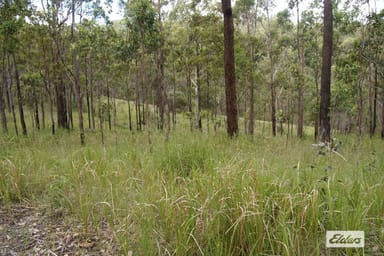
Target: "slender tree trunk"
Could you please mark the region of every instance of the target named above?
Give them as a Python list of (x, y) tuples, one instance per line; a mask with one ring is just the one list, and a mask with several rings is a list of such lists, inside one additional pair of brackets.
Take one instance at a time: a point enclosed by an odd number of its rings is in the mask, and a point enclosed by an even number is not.
[(41, 112), (42, 124), (42, 128), (45, 129), (45, 108), (44, 99), (43, 92), (41, 92), (40, 95), (40, 104)]
[(92, 126), (91, 123), (91, 112), (92, 112), (90, 104), (90, 95), (89, 80), (88, 63), (87, 59), (86, 61), (85, 76), (85, 83), (86, 97), (87, 111), (88, 123), (88, 127), (90, 130)]
[(139, 87), (139, 83), (138, 72), (139, 74), (137, 67), (137, 62), (136, 60), (136, 64), (135, 81), (135, 90), (136, 94), (135, 107), (136, 121), (136, 125), (137, 131), (141, 131), (141, 125), (140, 108), (140, 104)]
[[(378, 65), (374, 64), (374, 74), (373, 88), (371, 90), (373, 89), (373, 92), (371, 92), (370, 107), (372, 113), (370, 115), (370, 137), (373, 137), (375, 133), (376, 128), (377, 110), (377, 97), (378, 77), (377, 66)], [(371, 76), (371, 72), (368, 73), (370, 73), (369, 75)]]
[(99, 123), (99, 127), (101, 138), (101, 142), (103, 146), (104, 144), (104, 130), (103, 126), (104, 118), (102, 107), (101, 94), (101, 89), (99, 85), (97, 91), (98, 111)]
[[(250, 99), (249, 110), (249, 111), (248, 134), (253, 135), (254, 133), (254, 128), (255, 108), (255, 99), (254, 92), (255, 88), (254, 79), (254, 52), (253, 54), (254, 49), (252, 40), (251, 35), (249, 16), (248, 18), (247, 25), (248, 45), (248, 50), (250, 58), (250, 71), (249, 78), (250, 86), (249, 90), (250, 92), (250, 96), (249, 101)], [(257, 7), (258, 3), (256, 1), (256, 8), (255, 27), (255, 31), (257, 28)]]
[(78, 112), (79, 129), (80, 137), (80, 142), (83, 147), (85, 144), (85, 134), (84, 130), (83, 111), (83, 106), (82, 101), (83, 97), (80, 84), (80, 71), (79, 60), (77, 59), (77, 55), (75, 55), (75, 71), (74, 69), (75, 75), (75, 83), (76, 97)]
[(40, 130), (40, 120), (39, 116), (38, 101), (37, 97), (36, 92), (32, 93), (35, 95), (33, 95), (34, 101), (34, 113), (35, 125), (38, 130)]
[(91, 117), (92, 129), (96, 130), (95, 116), (96, 108), (95, 110), (94, 99), (94, 93), (93, 76), (93, 72), (92, 65), (90, 65), (89, 83), (90, 99), (90, 103)]
[(320, 104), (319, 86), (319, 74), (317, 66), (316, 65), (315, 72), (315, 78), (316, 96), (316, 105), (315, 120), (314, 135), (315, 141), (318, 141), (319, 137), (319, 111), (318, 111)]
[(56, 131), (55, 127), (54, 112), (54, 108), (53, 106), (54, 102), (50, 88), (51, 88), (51, 83), (49, 73), (49, 71), (46, 71), (46, 78), (44, 78), (44, 81), (45, 87), (47, 91), (48, 96), (50, 113), (51, 125), (51, 131), (53, 135), (54, 135)]
[(130, 82), (126, 81), (126, 97), (128, 109), (128, 119), (129, 129), (132, 133), (133, 128), (132, 123), (132, 119), (131, 108), (130, 99), (129, 95), (130, 97), (129, 88), (129, 83)]
[(27, 131), (24, 114), (23, 103), (21, 89), (20, 78), (19, 73), (16, 62), (16, 59), (14, 55), (12, 55), (14, 67), (16, 83), (17, 94), (18, 100), (18, 104), (20, 119), (23, 135), (25, 136), (27, 135)]
[(303, 125), (304, 103), (303, 94), (304, 86), (304, 52), (302, 38), (301, 39), (300, 22), (299, 1), (296, 2), (297, 28), (297, 50), (299, 66), (298, 83), (298, 105), (297, 136), (300, 138), (304, 137), (303, 136)]
[(270, 82), (271, 102), (271, 113), (272, 131), (272, 135), (276, 137), (276, 130), (277, 132), (276, 123), (276, 91), (274, 81), (275, 77), (275, 67), (273, 58), (272, 45), (272, 39), (270, 22), (269, 5), (269, 0), (266, 1), (268, 5), (266, 9), (267, 10), (268, 40), (268, 55), (270, 63)]
[(231, 0), (222, 0), (222, 10), (224, 17), (224, 62), (225, 84), (226, 105), (227, 125), (227, 132), (230, 138), (238, 134), (238, 113), (237, 106), (236, 83), (235, 68), (234, 45), (234, 32), (233, 17), (231, 5)]
[(376, 130), (377, 124), (377, 106), (378, 88), (378, 75), (377, 64), (375, 64), (374, 82), (374, 91), (373, 114), (373, 122), (372, 133), (374, 134)]
[(331, 134), (330, 127), (330, 103), (331, 89), (331, 69), (332, 61), (333, 27), (332, 4), (332, 0), (324, 0), (324, 21), (323, 42), (322, 65), (321, 81), (320, 118), (320, 141), (325, 141), (329, 142)]
[[(85, 144), (85, 134), (84, 130), (83, 111), (83, 104), (82, 102), (83, 96), (81, 88), (80, 79), (80, 62), (78, 54), (76, 49), (73, 49), (72, 52), (73, 77), (74, 91), (75, 89), (78, 114), (79, 130), (80, 138), (80, 142), (83, 147)], [(73, 44), (76, 40), (74, 32), (75, 18), (75, 0), (72, 0), (72, 15), (71, 36), (71, 41)]]
[(192, 104), (192, 92), (193, 90), (191, 80), (191, 72), (188, 66), (187, 74), (187, 78), (186, 76), (187, 81), (186, 81), (188, 93), (188, 108), (190, 123), (190, 129), (192, 132), (193, 128), (193, 120), (192, 115), (193, 111)]
[(8, 69), (9, 81), (7, 80), (5, 81), (8, 92), (9, 103), (11, 108), (12, 115), (15, 131), (16, 135), (18, 136), (19, 134), (17, 122), (16, 112), (15, 109), (13, 93), (13, 85), (12, 70), (12, 66), (10, 60), (9, 55), (7, 56), (8, 64)]
[(175, 66), (173, 63), (173, 89), (172, 106), (172, 118), (173, 128), (175, 131), (176, 127), (176, 73)]
[(111, 109), (111, 102), (109, 82), (109, 81), (108, 77), (106, 80), (107, 92), (107, 112), (108, 122), (108, 126), (109, 130), (112, 130)]
[(0, 85), (0, 109), (1, 123), (2, 131), (5, 135), (6, 134), (8, 133), (7, 120), (5, 111), (4, 92), (4, 88), (6, 85), (6, 72), (5, 59), (6, 51), (5, 48), (3, 52), (2, 65), (2, 82)]
[(146, 57), (144, 44), (142, 41), (141, 46), (142, 55), (141, 58), (141, 72), (142, 78), (141, 76), (143, 90), (144, 90), (145, 111), (145, 121), (147, 133), (147, 137), (148, 143), (150, 146), (150, 150), (152, 150), (151, 132), (150, 129), (150, 114), (149, 103), (150, 99), (149, 84), (147, 84), (146, 69)]
[[(200, 64), (197, 64), (196, 67), (196, 85), (195, 83), (196, 89), (195, 93), (196, 111), (196, 127), (200, 130), (198, 131), (202, 131), (201, 109), (201, 69)], [(199, 52), (197, 48), (197, 55), (199, 56), (200, 53)]]

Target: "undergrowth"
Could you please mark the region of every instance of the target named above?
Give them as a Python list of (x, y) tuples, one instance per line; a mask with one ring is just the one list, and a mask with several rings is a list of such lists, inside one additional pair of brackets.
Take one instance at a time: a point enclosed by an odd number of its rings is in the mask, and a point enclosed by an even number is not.
[[(115, 237), (119, 244), (122, 254), (132, 255), (379, 255), (384, 252), (384, 184), (384, 147), (379, 139), (363, 139), (360, 144), (353, 136), (340, 138), (344, 142), (339, 151), (343, 158), (335, 154), (319, 155), (317, 150), (311, 146), (312, 141), (291, 139), (287, 143), (285, 138), (252, 137), (243, 136), (230, 140), (223, 134), (205, 134), (197, 132), (172, 132), (169, 143), (164, 143), (163, 134), (154, 132), (152, 136), (153, 146), (146, 145), (146, 134), (115, 133), (107, 134), (105, 144), (101, 145), (98, 133), (88, 135), (88, 145), (82, 148), (77, 145), (77, 135), (63, 132), (56, 136), (45, 134), (23, 138), (2, 137), (0, 157), (0, 200), (6, 204), (28, 201), (37, 204), (45, 204), (51, 209), (62, 209), (78, 218), (86, 231), (90, 227), (97, 227), (105, 220), (113, 226)], [(366, 235), (366, 249), (325, 249), (325, 234), (326, 230), (364, 230)]]

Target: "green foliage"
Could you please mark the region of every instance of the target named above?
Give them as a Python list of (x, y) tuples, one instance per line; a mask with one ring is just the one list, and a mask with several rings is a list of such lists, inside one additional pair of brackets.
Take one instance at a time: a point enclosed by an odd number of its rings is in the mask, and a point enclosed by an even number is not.
[[(381, 143), (378, 139), (357, 141), (354, 137), (340, 137), (344, 144), (339, 150), (347, 162), (333, 153), (326, 157), (319, 155), (308, 140), (290, 140), (286, 148), (285, 138), (267, 138), (256, 135), (252, 141), (248, 137), (240, 135), (235, 141), (227, 139), (225, 134), (209, 134), (191, 133), (186, 130), (174, 133), (167, 145), (160, 134), (153, 137), (155, 147), (153, 153), (149, 153), (149, 146), (142, 143), (145, 134), (125, 134), (116, 141), (114, 133), (106, 133), (106, 146), (100, 147), (97, 135), (89, 136), (88, 146), (80, 149), (76, 146), (77, 135), (63, 132), (55, 137), (45, 134), (28, 138), (0, 138), (5, 150), (0, 154), (0, 201), (9, 202), (29, 200), (33, 203), (43, 203), (54, 209), (60, 209), (78, 217), (85, 229), (106, 220), (113, 226), (123, 255), (131, 251), (139, 255), (157, 254), (196, 255), (318, 255), (324, 252), (325, 231), (334, 229), (363, 230), (370, 236), (365, 251), (358, 249), (354, 252), (359, 254), (371, 252), (369, 248), (377, 248), (376, 252), (382, 251), (381, 247), (384, 204), (381, 196), (384, 192), (381, 172), (384, 166)], [(332, 255), (354, 255), (343, 250), (332, 251)]]
[(160, 169), (165, 171), (170, 172), (182, 177), (186, 177), (193, 176), (193, 173), (198, 172), (207, 173), (211, 173), (213, 169), (213, 160), (211, 154), (212, 150), (208, 148), (199, 141), (189, 142), (190, 141), (174, 143), (168, 145), (158, 153), (161, 155), (155, 157), (160, 159), (158, 165)]
[(137, 51), (140, 47), (144, 46), (146, 50), (149, 53), (155, 50), (162, 44), (160, 34), (158, 19), (156, 11), (149, 0), (134, 0), (127, 3), (125, 16), (126, 20), (126, 24), (129, 31), (130, 43), (131, 44), (127, 49), (133, 49), (129, 51)]

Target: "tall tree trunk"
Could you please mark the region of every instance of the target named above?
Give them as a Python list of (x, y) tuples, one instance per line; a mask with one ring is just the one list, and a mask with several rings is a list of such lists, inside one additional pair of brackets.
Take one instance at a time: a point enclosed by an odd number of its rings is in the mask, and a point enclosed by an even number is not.
[(136, 121), (136, 125), (137, 131), (141, 131), (142, 130), (141, 123), (141, 119), (140, 104), (140, 100), (139, 81), (139, 74), (137, 62), (136, 60), (135, 65), (135, 90), (136, 98), (135, 105)]
[(304, 86), (304, 49), (300, 28), (300, 18), (299, 5), (299, 1), (297, 1), (296, 4), (297, 26), (297, 53), (299, 65), (298, 84), (298, 105), (297, 136), (300, 138), (304, 137), (303, 136), (303, 125), (304, 103), (303, 94)]
[(62, 78), (59, 78), (59, 81), (55, 84), (56, 98), (57, 117), (58, 127), (61, 128), (69, 129), (68, 114), (67, 107), (67, 103), (66, 96), (67, 92), (66, 87)]
[[(201, 109), (201, 69), (200, 64), (197, 64), (196, 67), (196, 76), (195, 93), (196, 111), (195, 116), (196, 120), (196, 127), (200, 130), (198, 131), (202, 131)], [(199, 55), (198, 45), (197, 48), (197, 55)]]
[(52, 97), (51, 88), (51, 84), (49, 72), (49, 68), (47, 67), (46, 66), (45, 76), (43, 76), (45, 88), (47, 92), (48, 96), (49, 105), (51, 124), (51, 131), (53, 135), (54, 135), (56, 131), (55, 130), (54, 110), (53, 103), (54, 105), (53, 95)]
[(13, 93), (13, 83), (12, 72), (13, 74), (11, 62), (9, 56), (10, 55), (7, 55), (8, 69), (9, 80), (7, 79), (5, 83), (8, 91), (7, 93), (8, 93), (9, 102), (11, 109), (13, 121), (16, 135), (18, 136), (19, 134), (17, 122), (16, 112), (15, 109)]
[(192, 104), (192, 92), (193, 90), (191, 80), (191, 71), (189, 67), (188, 68), (186, 78), (187, 89), (188, 93), (187, 100), (188, 98), (188, 110), (190, 122), (190, 129), (192, 132), (193, 128), (193, 120), (192, 115), (193, 111)]
[[(318, 141), (319, 139), (319, 109), (318, 111), (320, 104), (319, 85), (319, 78), (318, 65), (316, 65), (315, 70), (315, 80), (316, 98), (316, 107), (315, 118), (314, 137), (315, 141)], [(316, 57), (318, 52), (316, 50)]]
[[(165, 60), (164, 51), (162, 47), (159, 51), (159, 61), (158, 65), (160, 73), (160, 80), (161, 102), (161, 113), (160, 113), (162, 129), (164, 125), (164, 113), (166, 114), (167, 122), (166, 126), (165, 141), (168, 141), (171, 127), (170, 113), (167, 90), (168, 84), (165, 83), (165, 70), (164, 66)], [(162, 16), (161, 12), (162, 4), (161, 0), (158, 0), (158, 12), (160, 28), (160, 32), (164, 31), (163, 30), (162, 23)]]
[[(249, 92), (250, 90), (250, 95), (249, 102), (250, 100), (249, 109), (249, 113), (248, 130), (248, 134), (253, 135), (254, 133), (254, 128), (255, 108), (255, 99), (254, 92), (255, 88), (254, 81), (254, 53), (253, 44), (251, 36), (250, 25), (249, 16), (248, 18), (247, 25), (248, 45), (248, 49), (250, 60), (250, 70), (249, 79), (250, 85)], [(256, 3), (256, 8), (255, 27), (255, 31), (257, 28), (257, 7), (258, 3)]]
[(108, 126), (109, 130), (112, 130), (112, 126), (111, 113), (111, 108), (110, 91), (108, 75), (107, 73), (106, 83), (107, 95), (107, 110)]
[(146, 52), (144, 44), (142, 41), (141, 46), (141, 55), (142, 53), (141, 60), (141, 75), (142, 85), (144, 93), (145, 109), (145, 118), (145, 122), (147, 133), (147, 137), (148, 143), (150, 147), (150, 150), (152, 150), (152, 144), (150, 126), (150, 111), (149, 107), (150, 95), (150, 91), (149, 93), (150, 87), (148, 83), (147, 84), (146, 69)]
[[(374, 64), (374, 74), (373, 88), (371, 90), (373, 89), (373, 92), (370, 93), (372, 94), (370, 97), (370, 108), (372, 113), (370, 115), (370, 137), (373, 137), (375, 133), (376, 128), (377, 110), (377, 95), (378, 79), (378, 75), (377, 66), (378, 65)], [(372, 75), (370, 71), (369, 73), (370, 77)]]
[(95, 113), (96, 111), (94, 103), (94, 93), (93, 76), (93, 72), (92, 65), (90, 65), (89, 83), (90, 98), (90, 102), (91, 118), (92, 129), (96, 130), (95, 117)]
[(2, 82), (0, 85), (0, 109), (1, 123), (2, 131), (4, 134), (8, 133), (7, 120), (5, 110), (4, 93), (4, 89), (6, 85), (6, 70), (5, 59), (6, 51), (4, 47), (4, 49), (2, 59)]
[(176, 127), (176, 74), (175, 65), (173, 63), (173, 88), (172, 105), (172, 117), (173, 129), (177, 128)]
[(23, 104), (21, 88), (19, 72), (17, 67), (15, 55), (13, 53), (12, 55), (13, 61), (15, 74), (16, 84), (17, 93), (18, 101), (18, 107), (19, 111), (20, 119), (22, 130), (23, 135), (25, 136), (27, 135), (27, 131), (24, 114)]
[[(80, 137), (80, 142), (83, 147), (85, 144), (85, 134), (84, 130), (83, 111), (83, 107), (82, 98), (83, 98), (80, 81), (80, 62), (78, 54), (76, 49), (72, 49), (72, 53), (73, 79), (73, 83), (76, 96), (76, 100), (78, 112), (79, 131)], [(75, 0), (72, 0), (72, 13), (71, 36), (71, 42), (75, 44), (76, 40), (74, 31), (75, 21)]]
[(82, 101), (83, 97), (81, 89), (80, 80), (80, 68), (79, 61), (77, 57), (76, 53), (74, 53), (74, 75), (75, 75), (74, 79), (75, 85), (74, 83), (76, 94), (76, 98), (78, 113), (79, 130), (80, 140), (81, 145), (84, 146), (85, 144), (85, 134), (84, 130), (83, 111), (83, 105)]
[(40, 95), (40, 101), (41, 115), (42, 125), (42, 129), (45, 129), (45, 111), (44, 96), (43, 92), (41, 92)]
[(332, 0), (324, 0), (324, 19), (323, 42), (322, 65), (321, 81), (320, 106), (320, 141), (329, 142), (331, 134), (330, 127), (330, 112), (331, 80), (332, 51), (333, 37), (333, 27), (332, 4)]
[(231, 5), (231, 0), (222, 0), (222, 10), (224, 17), (224, 61), (225, 83), (226, 106), (227, 124), (227, 132), (230, 138), (238, 134), (238, 115), (237, 106), (236, 83), (235, 69), (234, 46), (234, 32), (233, 17)]
[(90, 130), (92, 126), (91, 121), (91, 114), (92, 112), (90, 104), (90, 96), (89, 79), (88, 65), (88, 61), (86, 58), (85, 77), (85, 85), (86, 97), (87, 113), (88, 123), (88, 127)]
[(33, 94), (34, 102), (34, 113), (35, 125), (38, 130), (40, 130), (40, 120), (39, 116), (38, 101), (37, 96), (35, 90)]
[(373, 122), (372, 133), (374, 134), (376, 130), (377, 124), (377, 106), (378, 88), (378, 75), (377, 64), (375, 64), (374, 69), (375, 67), (374, 80), (374, 87), (373, 112)]
[(132, 133), (133, 128), (132, 123), (132, 116), (131, 109), (130, 98), (129, 85), (129, 81), (128, 79), (125, 81), (126, 85), (126, 98), (128, 110), (128, 121), (129, 129)]
[(271, 102), (271, 113), (272, 131), (272, 135), (276, 137), (276, 130), (277, 132), (276, 123), (276, 91), (274, 81), (275, 77), (275, 67), (273, 57), (272, 41), (271, 28), (270, 22), (269, 5), (269, 0), (267, 0), (267, 5), (266, 9), (267, 13), (268, 37), (268, 54), (270, 65), (270, 82)]

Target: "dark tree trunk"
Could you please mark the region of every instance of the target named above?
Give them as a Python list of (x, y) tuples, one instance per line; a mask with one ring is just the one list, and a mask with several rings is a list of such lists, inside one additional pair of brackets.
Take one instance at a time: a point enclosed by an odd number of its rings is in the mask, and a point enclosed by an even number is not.
[[(200, 64), (197, 64), (196, 67), (196, 96), (196, 104), (197, 108), (196, 115), (196, 126), (201, 132), (202, 130), (201, 109), (201, 69)], [(199, 57), (199, 48), (197, 45), (197, 54)]]
[[(78, 54), (76, 49), (73, 49), (72, 52), (73, 83), (75, 92), (78, 114), (78, 115), (80, 142), (83, 147), (85, 144), (85, 138), (83, 112), (83, 104), (82, 102), (83, 96), (81, 88), (80, 79), (80, 62)], [(71, 36), (71, 43), (75, 43), (76, 42), (75, 33), (74, 35), (75, 17), (75, 0), (72, 0), (72, 13)]]
[(12, 66), (10, 60), (9, 55), (7, 56), (8, 62), (8, 71), (9, 79), (7, 79), (5, 83), (6, 85), (8, 98), (11, 109), (14, 126), (16, 135), (18, 136), (19, 134), (17, 122), (16, 112), (15, 109), (13, 93), (12, 89), (13, 87), (12, 68)]
[(129, 125), (129, 129), (132, 133), (133, 128), (132, 123), (132, 116), (131, 109), (130, 98), (129, 87), (129, 83), (130, 82), (126, 81), (126, 97), (128, 109), (128, 119)]
[[(254, 84), (253, 69), (252, 67), (250, 74), (250, 89), (249, 87), (250, 92), (250, 96), (249, 100), (250, 100), (249, 108), (249, 113), (248, 130), (248, 134), (253, 135), (254, 133), (254, 122), (255, 108), (254, 103), (255, 99), (254, 94)], [(251, 64), (253, 67), (253, 50), (251, 46)]]
[(276, 136), (277, 127), (276, 122), (276, 96), (275, 81), (274, 83), (275, 76), (274, 78), (275, 67), (273, 58), (272, 39), (270, 22), (269, 7), (269, 0), (267, 2), (267, 9), (266, 7), (267, 12), (268, 32), (268, 55), (270, 63), (270, 82), (271, 102), (271, 112), (272, 132), (272, 136)]
[(300, 22), (299, 1), (296, 2), (297, 28), (297, 50), (299, 66), (298, 83), (298, 110), (297, 131), (297, 135), (300, 139), (304, 136), (303, 135), (304, 103), (303, 101), (304, 93), (303, 91), (304, 89), (304, 48), (301, 36), (300, 26)]
[(67, 102), (66, 104), (67, 106), (68, 118), (69, 123), (69, 127), (72, 131), (74, 127), (73, 116), (73, 105), (74, 103), (77, 104), (77, 102), (74, 102), (73, 99), (73, 86), (69, 86), (69, 90), (67, 90), (67, 99), (66, 97)]
[(35, 125), (38, 130), (40, 130), (40, 120), (39, 115), (38, 102), (36, 93), (34, 93), (34, 113)]
[(109, 82), (109, 81), (107, 77), (106, 83), (107, 89), (106, 87), (107, 91), (107, 112), (108, 122), (108, 126), (109, 130), (112, 130), (112, 126), (111, 113), (111, 106), (112, 106), (111, 102)]
[[(315, 70), (315, 78), (316, 96), (316, 107), (315, 118), (314, 137), (315, 141), (318, 141), (319, 137), (319, 116), (319, 107), (320, 103), (319, 86), (319, 72), (318, 65), (316, 65)], [(316, 52), (316, 57), (317, 55), (317, 50)]]
[(370, 108), (372, 112), (370, 115), (370, 137), (373, 137), (375, 133), (376, 128), (377, 110), (377, 97), (378, 79), (378, 75), (377, 66), (375, 63), (374, 68), (374, 77), (373, 90), (373, 94), (370, 100), (371, 103), (372, 101)]
[(192, 132), (193, 128), (193, 120), (192, 115), (193, 111), (192, 106), (192, 94), (193, 88), (192, 90), (191, 76), (191, 72), (189, 68), (188, 67), (186, 79), (187, 89), (188, 110), (190, 122), (190, 129)]
[(66, 89), (62, 78), (60, 78), (58, 82), (55, 86), (56, 95), (56, 99), (57, 117), (58, 127), (61, 128), (69, 129), (68, 116), (67, 112)]
[(51, 91), (51, 84), (49, 72), (49, 68), (47, 66), (46, 69), (45, 73), (46, 72), (45, 76), (47, 77), (43, 77), (44, 81), (45, 88), (47, 92), (48, 96), (49, 105), (51, 124), (51, 131), (54, 136), (55, 132), (55, 128), (54, 111), (53, 102), (54, 102)]
[(16, 85), (18, 101), (18, 107), (19, 111), (20, 119), (23, 135), (27, 136), (27, 131), (24, 114), (23, 103), (21, 89), (20, 78), (19, 73), (16, 62), (16, 59), (14, 55), (12, 55), (15, 72)]
[(45, 129), (45, 108), (43, 92), (41, 92), (40, 95), (40, 100), (41, 116), (42, 124), (42, 128)]
[(92, 129), (96, 130), (95, 117), (95, 113), (96, 111), (94, 103), (94, 93), (93, 76), (93, 72), (92, 65), (90, 65), (89, 83), (89, 87), (90, 101), (91, 119)]
[(88, 63), (87, 59), (86, 61), (85, 76), (85, 84), (86, 98), (87, 112), (88, 124), (88, 128), (90, 129), (92, 128), (91, 117), (92, 112), (90, 104), (90, 95), (89, 80)]
[[(76, 94), (76, 98), (78, 113), (79, 128), (80, 142), (83, 147), (85, 144), (85, 134), (84, 130), (83, 113), (83, 106), (82, 101), (83, 97), (80, 84), (80, 71), (79, 60), (75, 59), (74, 64), (74, 75), (75, 75), (74, 79), (74, 83)], [(75, 58), (77, 58), (77, 57), (74, 53)]]
[(5, 48), (4, 51), (2, 65), (2, 82), (0, 85), (0, 109), (1, 123), (2, 131), (4, 134), (8, 133), (7, 122), (5, 110), (4, 93), (4, 88), (6, 84), (6, 76), (5, 57)]
[(333, 36), (333, 27), (332, 4), (332, 0), (324, 0), (324, 21), (323, 42), (322, 65), (321, 81), (320, 104), (320, 141), (330, 141), (331, 132), (330, 129), (330, 115), (331, 77), (332, 52)]
[(234, 46), (234, 32), (233, 17), (231, 5), (231, 0), (222, 0), (222, 11), (224, 15), (224, 61), (225, 83), (226, 106), (227, 124), (227, 132), (230, 137), (232, 137), (238, 134), (238, 118), (237, 105), (236, 84), (235, 69)]

